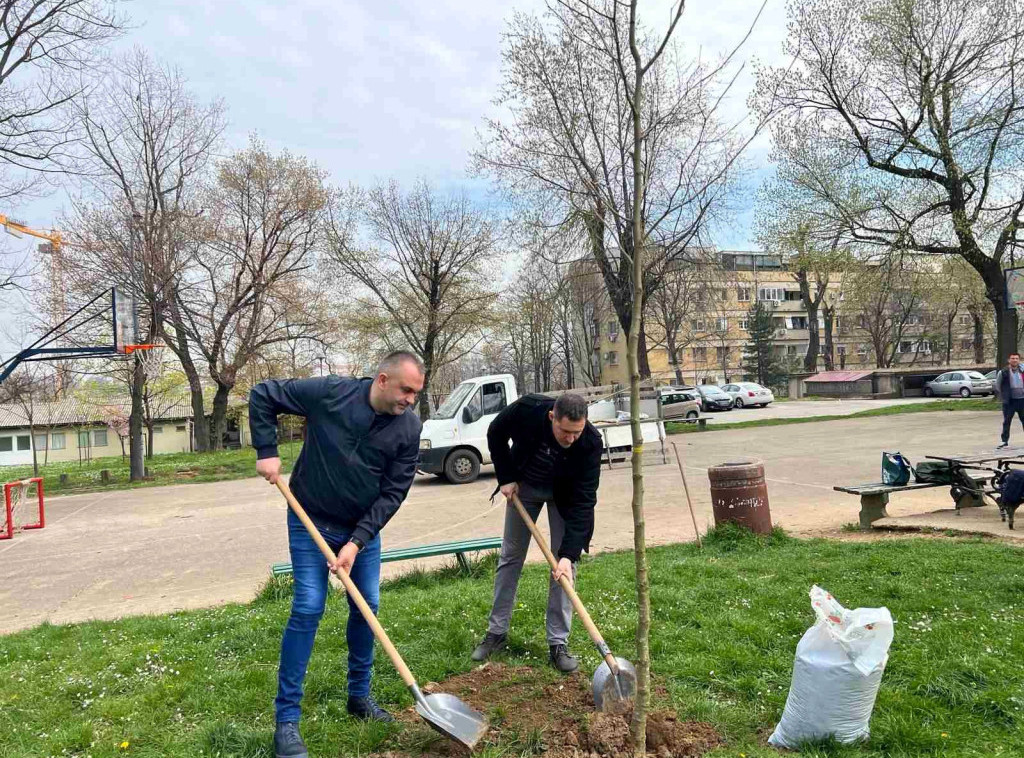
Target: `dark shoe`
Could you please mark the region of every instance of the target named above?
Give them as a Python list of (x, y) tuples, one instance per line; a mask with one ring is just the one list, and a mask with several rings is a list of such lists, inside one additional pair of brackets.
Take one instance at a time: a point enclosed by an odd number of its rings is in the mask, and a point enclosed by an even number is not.
[(552, 665), (559, 671), (563, 673), (571, 673), (577, 670), (579, 665), (577, 659), (570, 654), (567, 645), (562, 644), (550, 646), (549, 659)]
[(481, 643), (476, 647), (471, 656), (472, 661), (481, 662), (487, 660), (492, 654), (504, 648), (506, 644), (507, 638), (507, 634), (495, 634), (488, 632)]
[(308, 758), (307, 749), (299, 733), (298, 724), (293, 722), (281, 722), (276, 725), (274, 737), (274, 744), (275, 758)]
[(997, 446), (997, 449), (1000, 449), (1008, 447), (1008, 442), (1003, 442)]
[(355, 697), (349, 696), (347, 704), (347, 709), (348, 713), (358, 719), (366, 721), (374, 721), (388, 723), (395, 720), (391, 714), (382, 708), (374, 701), (372, 697)]

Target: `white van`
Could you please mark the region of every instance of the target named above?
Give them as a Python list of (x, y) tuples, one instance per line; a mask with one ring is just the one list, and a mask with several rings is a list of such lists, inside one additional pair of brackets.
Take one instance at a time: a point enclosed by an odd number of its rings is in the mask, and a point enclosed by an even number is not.
[[(424, 473), (442, 475), (454, 484), (472, 482), (479, 476), (481, 466), (491, 463), (486, 437), (489, 425), (500, 412), (518, 398), (515, 378), (509, 373), (470, 378), (458, 385), (425, 423), (421, 432), (419, 470)], [(616, 457), (631, 450), (631, 432), (628, 422), (618, 421), (613, 403), (607, 399), (590, 405), (588, 417), (604, 438), (606, 450)], [(641, 430), (646, 440), (664, 440), (664, 427), (660, 418), (642, 421)]]

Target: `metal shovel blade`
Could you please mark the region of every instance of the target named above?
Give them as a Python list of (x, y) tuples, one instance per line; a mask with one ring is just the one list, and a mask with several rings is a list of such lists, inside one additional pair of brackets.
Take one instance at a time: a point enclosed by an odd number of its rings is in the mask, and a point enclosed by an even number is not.
[(488, 730), (488, 723), (484, 715), (471, 708), (458, 698), (452, 695), (442, 693), (426, 695), (419, 694), (414, 707), (420, 716), (436, 731), (461, 743), (471, 750)]
[(618, 667), (618, 677), (614, 674), (607, 662), (603, 661), (594, 674), (592, 684), (592, 691), (596, 707), (600, 711), (613, 711), (620, 707), (635, 696), (636, 688), (636, 672), (632, 663), (620, 657), (615, 657)]

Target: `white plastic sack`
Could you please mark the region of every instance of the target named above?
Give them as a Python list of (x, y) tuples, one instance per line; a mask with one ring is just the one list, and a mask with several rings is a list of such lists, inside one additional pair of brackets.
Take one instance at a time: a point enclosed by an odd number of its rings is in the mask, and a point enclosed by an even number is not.
[(848, 611), (826, 591), (815, 585), (810, 592), (812, 606), (818, 617), (817, 622), (805, 632), (797, 646), (791, 687), (781, 720), (768, 740), (775, 747), (796, 748), (803, 742), (834, 736), (838, 742), (847, 743), (869, 738), (869, 722), (893, 637), (892, 616), (887, 608), (861, 608)]

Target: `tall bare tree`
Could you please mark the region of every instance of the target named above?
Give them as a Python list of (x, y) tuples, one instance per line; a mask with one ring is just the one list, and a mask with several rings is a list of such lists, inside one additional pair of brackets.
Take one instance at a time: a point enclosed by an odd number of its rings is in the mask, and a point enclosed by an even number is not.
[[(517, 14), (510, 20), (502, 54), (506, 73), (497, 100), (511, 116), (489, 121), (482, 144), (473, 161), (477, 170), (493, 176), (510, 195), (535, 207), (538, 227), (577, 239), (598, 268), (623, 331), (628, 332), (636, 313), (640, 322), (640, 371), (645, 378), (650, 373), (643, 316), (631, 299), (635, 240), (632, 216), (637, 212), (648, 248), (641, 274), (646, 296), (658, 285), (654, 277), (667, 260), (686, 261), (688, 250), (707, 240), (710, 228), (728, 215), (730, 192), (743, 139), (719, 122), (717, 108), (723, 88), (717, 82), (722, 69), (686, 59), (673, 44), (665, 47), (665, 65), (654, 66), (645, 73), (647, 90), (639, 116), (643, 141), (640, 172), (641, 202), (635, 202), (631, 158), (635, 141), (633, 112), (623, 72), (633, 67), (624, 20), (630, 5), (602, 0), (592, 4), (579, 0), (549, 0), (544, 18)], [(617, 11), (619, 24), (613, 29), (610, 20)], [(564, 245), (574, 252), (579, 245)]]
[(212, 404), (210, 445), (219, 450), (225, 433), (229, 398), (245, 366), (266, 348), (302, 337), (314, 337), (322, 331), (321, 315), (311, 307), (317, 300), (311, 292), (323, 278), (312, 274), (321, 250), (330, 199), (323, 171), (305, 159), (286, 152), (273, 156), (260, 141), (252, 137), (248, 146), (220, 162), (215, 183), (202, 195), (205, 212), (201, 223), (199, 248), (193, 263), (176, 288), (176, 299), (185, 323), (184, 329), (201, 355), (216, 389)]
[[(425, 383), (418, 407), (421, 419), (430, 418), (429, 385), (432, 373), (442, 366), (459, 360), (481, 341), (483, 327), (489, 323), (491, 307), (495, 303), (493, 257), (497, 253), (498, 239), (495, 227), (483, 212), (474, 208), (465, 195), (440, 195), (422, 180), (406, 193), (396, 182), (378, 186), (358, 196), (347, 210), (338, 205), (331, 227), (330, 253), (342, 274), (362, 289), (362, 295), (356, 298), (359, 318), (352, 325), (361, 333), (376, 337), (385, 349), (405, 347), (420, 355), (425, 364)], [(357, 217), (360, 213), (373, 242), (365, 243), (358, 238)]]
[(46, 173), (63, 171), (70, 166), (78, 129), (71, 105), (83, 95), (85, 84), (106, 43), (121, 34), (127, 19), (117, 10), (123, 4), (117, 0), (3, 0), (0, 4), (0, 199), (8, 200), (31, 190)]
[[(192, 259), (194, 248), (190, 243), (201, 207), (198, 203), (201, 181), (224, 125), (221, 103), (199, 104), (192, 98), (179, 71), (157, 63), (139, 49), (113, 63), (107, 78), (81, 104), (78, 112), (87, 147), (89, 196), (77, 203), (69, 227), (68, 257), (75, 256), (96, 284), (117, 285), (138, 301), (140, 308), (140, 339), (145, 343), (162, 339), (177, 355), (188, 378), (197, 432), (205, 425), (201, 380), (177, 306), (176, 290)], [(131, 446), (132, 478), (141, 478), (144, 471), (141, 440), (144, 410), (141, 391), (146, 378), (141, 361), (136, 360), (132, 391)], [(202, 434), (196, 434), (200, 451), (206, 449)]]
[(924, 254), (960, 256), (981, 275), (996, 319), (998, 360), (1002, 363), (1017, 341), (1017, 313), (1006, 306), (1003, 267), (1013, 248), (1020, 245), (1024, 208), (1024, 182), (1019, 167), (1024, 154), (1024, 6), (1015, 0), (798, 0), (789, 5), (790, 25), (786, 50), (796, 58), (798, 75), (785, 78), (781, 69), (765, 69), (759, 79), (767, 109), (781, 106), (784, 115), (774, 128), (775, 148), (796, 171), (803, 190), (829, 208), (833, 219), (854, 242)]
[(861, 264), (853, 271), (849, 289), (849, 306), (855, 315), (859, 329), (869, 338), (877, 367), (886, 368), (894, 365), (902, 342), (911, 335), (913, 323), (923, 309), (927, 274), (911, 256), (898, 253), (894, 253), (879, 260)]

